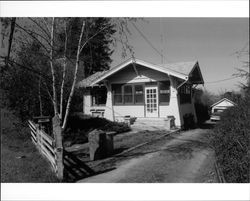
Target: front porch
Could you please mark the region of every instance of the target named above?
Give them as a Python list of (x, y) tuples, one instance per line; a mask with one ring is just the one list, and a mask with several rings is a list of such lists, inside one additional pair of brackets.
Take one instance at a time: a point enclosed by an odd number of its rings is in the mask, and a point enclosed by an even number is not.
[(198, 62), (188, 62), (172, 64), (165, 66), (154, 65), (137, 59), (132, 59), (107, 71), (94, 74), (79, 83), (79, 87), (84, 87), (85, 91), (84, 95), (83, 112), (87, 114), (106, 118), (112, 121), (124, 121), (124, 117), (127, 116), (139, 118), (154, 118), (160, 120), (169, 116), (173, 116), (175, 119), (175, 124), (179, 127), (183, 125), (184, 122), (183, 115), (192, 113), (196, 117), (194, 109), (192, 97), (192, 86), (195, 84), (204, 83), (200, 72)]

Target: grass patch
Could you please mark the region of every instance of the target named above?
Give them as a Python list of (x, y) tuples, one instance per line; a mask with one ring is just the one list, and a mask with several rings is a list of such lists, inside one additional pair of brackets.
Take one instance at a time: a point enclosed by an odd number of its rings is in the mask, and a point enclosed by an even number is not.
[(58, 181), (48, 161), (40, 155), (38, 151), (31, 141), (30, 136), (30, 130), (22, 126), (10, 129), (6, 129), (2, 132), (1, 141), (1, 182), (6, 183), (30, 182), (33, 183), (58, 182)]
[[(125, 150), (133, 147), (140, 144), (154, 140), (161, 136), (165, 135), (168, 131), (142, 131), (136, 133), (130, 132), (122, 134), (115, 135), (114, 138), (114, 153), (112, 154), (117, 154)], [(74, 154), (75, 154), (85, 162), (89, 162), (89, 147), (87, 143), (80, 147), (80, 149), (76, 149), (74, 152), (73, 150)], [(96, 163), (95, 161), (91, 161), (90, 164), (91, 166), (91, 163)]]

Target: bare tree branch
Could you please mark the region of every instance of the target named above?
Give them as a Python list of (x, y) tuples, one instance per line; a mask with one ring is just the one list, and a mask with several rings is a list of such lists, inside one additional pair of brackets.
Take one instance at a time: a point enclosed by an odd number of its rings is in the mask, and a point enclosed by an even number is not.
[(46, 34), (48, 38), (50, 37), (49, 33), (43, 28), (45, 27), (43, 27), (36, 21), (32, 18), (29, 17), (28, 19), (29, 19), (34, 23)]
[(66, 110), (63, 123), (62, 127), (63, 131), (66, 127), (67, 122), (69, 113), (70, 106), (71, 104), (72, 98), (74, 94), (75, 87), (77, 75), (78, 70), (79, 66), (79, 59), (81, 50), (81, 46), (83, 35), (84, 30), (85, 26), (85, 20), (83, 20), (80, 36), (78, 44), (76, 59), (76, 61), (74, 75), (73, 81), (70, 93), (67, 104), (66, 109)]
[(63, 101), (64, 89), (65, 79), (66, 73), (67, 57), (67, 45), (68, 41), (67, 26), (67, 21), (65, 21), (65, 29), (64, 27), (65, 35), (64, 51), (64, 59), (63, 70), (62, 81), (61, 85), (60, 102), (60, 118), (62, 122), (63, 108)]
[(80, 54), (82, 50), (87, 43), (93, 38), (101, 32), (108, 28), (110, 25), (108, 25), (104, 27), (97, 32), (93, 35), (87, 39), (81, 47), (80, 50)]
[(48, 47), (44, 47), (46, 46), (42, 43), (40, 43), (42, 42), (38, 40), (33, 34), (29, 33), (29, 31), (27, 31), (27, 30), (16, 23), (16, 26), (21, 29), (26, 33), (29, 35), (39, 43), (45, 50), (49, 55), (49, 51), (50, 52), (47, 48)]

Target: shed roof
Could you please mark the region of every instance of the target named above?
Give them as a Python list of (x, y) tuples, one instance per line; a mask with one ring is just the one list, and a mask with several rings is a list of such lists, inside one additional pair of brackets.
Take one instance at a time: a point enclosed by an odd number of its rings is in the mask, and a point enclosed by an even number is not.
[(81, 81), (76, 85), (79, 87), (85, 87), (92, 86), (103, 80), (116, 72), (117, 72), (130, 64), (138, 64), (167, 74), (170, 75), (174, 76), (187, 81), (190, 77), (190, 75), (195, 68), (199, 69), (201, 79), (200, 83), (204, 83), (201, 73), (199, 68), (198, 61), (184, 62), (173, 63), (165, 64), (161, 64), (157, 65), (137, 59), (130, 59), (126, 61), (117, 66), (114, 67), (109, 70), (96, 73)]

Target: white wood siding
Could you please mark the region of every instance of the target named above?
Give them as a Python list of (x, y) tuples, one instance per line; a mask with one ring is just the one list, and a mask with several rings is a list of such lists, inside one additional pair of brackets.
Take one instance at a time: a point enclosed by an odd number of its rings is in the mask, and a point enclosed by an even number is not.
[(144, 105), (123, 105), (121, 106), (113, 106), (114, 112), (115, 119), (116, 118), (122, 116), (131, 115), (129, 116), (136, 117), (144, 117)]

